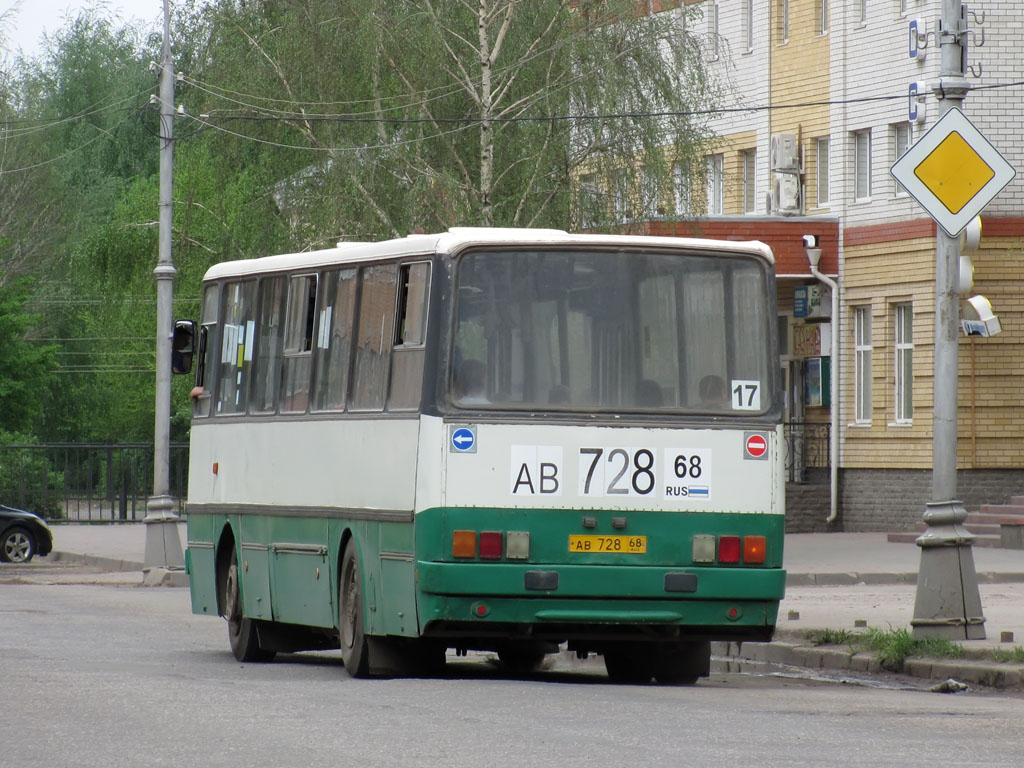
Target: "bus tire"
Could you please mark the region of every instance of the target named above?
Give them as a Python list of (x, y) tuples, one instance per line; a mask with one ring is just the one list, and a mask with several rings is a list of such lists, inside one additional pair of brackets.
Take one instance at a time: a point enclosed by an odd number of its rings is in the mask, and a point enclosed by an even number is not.
[(364, 622), (361, 573), (355, 546), (350, 542), (343, 554), (339, 586), (339, 640), (344, 665), (350, 676), (360, 678), (369, 677), (369, 659), (368, 644), (364, 629)]
[(683, 642), (667, 644), (659, 649), (655, 660), (654, 676), (659, 683), (667, 685), (694, 685), (700, 677), (708, 677), (710, 670), (710, 642)]
[(232, 549), (226, 577), (224, 598), (225, 616), (228, 622), (229, 643), (234, 657), (240, 662), (269, 662), (274, 658), (275, 652), (261, 648), (255, 623), (251, 619), (244, 617), (240, 593), (237, 558), (236, 551)]
[(608, 649), (603, 654), (607, 673), (610, 680), (615, 683), (630, 684), (646, 684), (650, 681), (654, 673), (654, 666), (648, 650), (639, 645), (624, 645), (624, 646)]

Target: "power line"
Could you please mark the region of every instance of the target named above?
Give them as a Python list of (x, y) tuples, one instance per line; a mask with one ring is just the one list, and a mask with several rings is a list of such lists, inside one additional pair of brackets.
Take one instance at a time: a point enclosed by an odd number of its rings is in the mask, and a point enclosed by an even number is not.
[[(407, 118), (376, 116), (360, 116), (321, 114), (305, 114), (298, 116), (225, 114), (205, 114), (196, 119), (203, 121), (284, 122), (300, 119), (307, 122), (392, 124), (405, 125), (430, 124), (449, 124), (472, 125), (484, 123), (555, 122), (707, 116), (743, 113), (766, 112), (817, 107), (850, 105), (908, 99), (907, 93), (764, 105), (732, 107), (719, 107), (691, 110), (642, 111), (613, 113), (499, 117), (483, 119), (479, 117), (457, 117)], [(975, 87), (971, 90), (988, 90), (1024, 86), (1024, 80)]]

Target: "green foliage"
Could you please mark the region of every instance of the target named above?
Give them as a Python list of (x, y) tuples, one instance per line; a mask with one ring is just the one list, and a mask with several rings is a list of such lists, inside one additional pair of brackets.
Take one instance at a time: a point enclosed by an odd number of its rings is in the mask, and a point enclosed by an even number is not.
[(36, 444), (36, 439), (31, 435), (15, 433), (0, 429), (0, 503), (28, 510), (50, 520), (64, 518), (64, 511), (60, 503), (62, 497), (57, 490), (63, 487), (63, 474), (54, 470), (51, 460), (41, 451), (28, 447)]
[(1020, 646), (1015, 646), (1011, 649), (1001, 649), (999, 648), (993, 649), (993, 658), (997, 661), (1003, 663), (1011, 663), (1024, 664), (1024, 647)]
[[(254, 2), (175, 2), (173, 32), (175, 69), (184, 73), (174, 98), (187, 114), (175, 119), (173, 243), (176, 317), (198, 318), (201, 277), (214, 262), (329, 246), (341, 239), (375, 239), (458, 225), (620, 227), (651, 212), (651, 196), (671, 187), (674, 166), (701, 154), (708, 135), (703, 116), (723, 91), (704, 66), (699, 46), (670, 12), (638, 17), (635, 0), (456, 3), (436, 0), (281, 0)], [(99, 2), (48, 37), (44, 55), (0, 71), (0, 119), (25, 127), (6, 132), (0, 147), (0, 269), (9, 281), (26, 274), (38, 279), (0, 293), (0, 427), (27, 431), (45, 440), (149, 440), (153, 429), (156, 308), (153, 272), (158, 256), (159, 149), (157, 115), (149, 100), (158, 87), (149, 62), (159, 59), (160, 40), (114, 20)], [(190, 376), (173, 379), (172, 438), (185, 439), (188, 429)], [(622, 210), (580, 188), (580, 176), (626, 190)]]
[(29, 337), (37, 326), (38, 316), (28, 311), (26, 306), (29, 299), (31, 280), (21, 278), (0, 286), (0, 429), (13, 432), (30, 432), (37, 427), (43, 411), (43, 398), (51, 381), (55, 350), (52, 345), (32, 343)]
[(906, 659), (912, 657), (943, 658), (962, 658), (965, 652), (962, 645), (940, 637), (915, 639), (906, 628), (884, 630), (877, 628), (868, 628), (866, 632), (860, 633), (834, 629), (826, 629), (810, 633), (807, 638), (817, 645), (848, 645), (854, 650), (871, 650), (884, 669), (900, 672)]
[(827, 628), (822, 630), (812, 632), (808, 634), (808, 638), (815, 646), (828, 645), (840, 645), (851, 644), (857, 640), (859, 635), (844, 629), (833, 629)]

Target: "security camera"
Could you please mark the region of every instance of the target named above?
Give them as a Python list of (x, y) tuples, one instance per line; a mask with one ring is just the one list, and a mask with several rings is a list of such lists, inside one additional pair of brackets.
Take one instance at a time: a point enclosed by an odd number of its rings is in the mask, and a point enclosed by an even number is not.
[(818, 247), (818, 236), (814, 235), (804, 235), (802, 239), (803, 239), (803, 246), (806, 248), (814, 248)]

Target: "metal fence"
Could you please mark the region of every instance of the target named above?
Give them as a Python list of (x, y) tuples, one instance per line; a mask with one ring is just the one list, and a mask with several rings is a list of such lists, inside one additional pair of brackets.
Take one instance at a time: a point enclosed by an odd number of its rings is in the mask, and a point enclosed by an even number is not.
[[(35, 512), (49, 519), (64, 519), (72, 521), (134, 521), (144, 519), (153, 484), (153, 448), (152, 444), (49, 443), (49, 444), (0, 446), (0, 503)], [(183, 515), (187, 487), (188, 443), (172, 443), (170, 447), (170, 495), (175, 501), (178, 513)]]
[(790, 422), (784, 424), (784, 435), (786, 450), (785, 468), (787, 482), (803, 483), (807, 481), (813, 470), (830, 468), (831, 462), (831, 427), (830, 423), (806, 422)]

